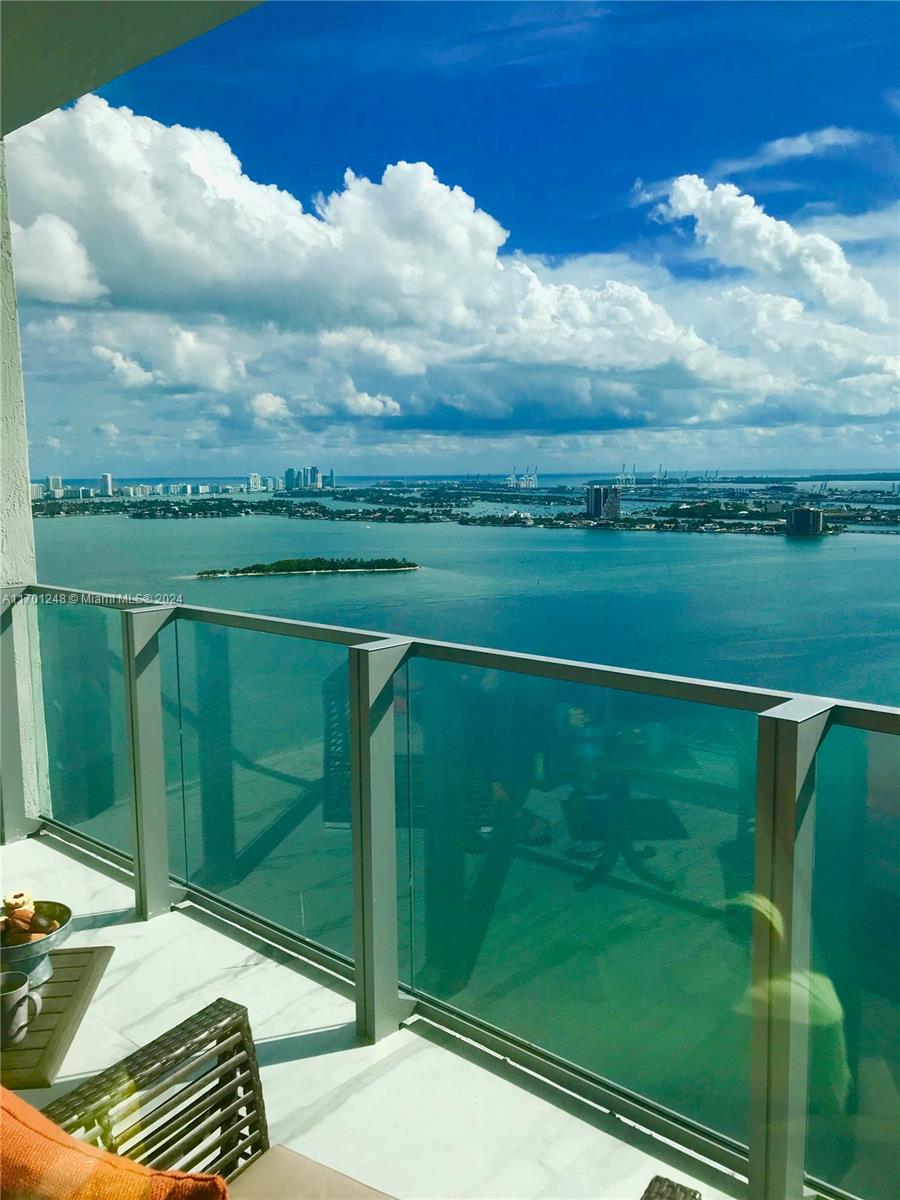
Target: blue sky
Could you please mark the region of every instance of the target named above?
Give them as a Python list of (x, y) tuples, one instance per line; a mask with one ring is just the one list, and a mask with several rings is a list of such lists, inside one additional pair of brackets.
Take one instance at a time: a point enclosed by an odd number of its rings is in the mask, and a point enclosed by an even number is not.
[[(898, 123), (883, 94), (900, 85), (897, 6), (885, 3), (674, 3), (661, 4), (517, 3), (270, 3), (105, 87), (100, 95), (164, 122), (215, 129), (229, 142), (252, 179), (284, 187), (306, 203), (318, 192), (337, 187), (346, 168), (375, 179), (389, 162), (427, 160), (442, 179), (459, 185), (512, 232), (508, 248), (554, 255), (606, 250), (646, 237), (646, 215), (627, 206), (635, 177), (663, 179), (747, 154), (776, 137), (834, 125), (894, 138)], [(775, 216), (789, 216), (804, 204), (834, 203), (848, 213), (879, 207), (896, 199), (896, 157), (875, 141), (849, 155), (813, 159), (781, 172), (742, 172)]]
[(682, 467), (893, 465), (896, 460), (898, 11), (891, 4), (389, 4), (268, 3), (9, 138), (9, 173), (35, 470), (149, 472), (275, 470), (312, 454), (344, 471), (495, 469), (538, 459), (550, 469), (605, 469), (627, 458)]

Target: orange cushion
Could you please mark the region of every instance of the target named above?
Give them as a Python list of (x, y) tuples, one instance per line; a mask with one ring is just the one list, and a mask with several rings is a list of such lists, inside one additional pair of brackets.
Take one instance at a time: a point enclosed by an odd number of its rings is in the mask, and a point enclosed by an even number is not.
[(227, 1187), (222, 1177), (158, 1171), (77, 1140), (63, 1131), (40, 1112), (9, 1090), (1, 1088), (2, 1124), (0, 1128), (0, 1175), (4, 1200), (227, 1200)]

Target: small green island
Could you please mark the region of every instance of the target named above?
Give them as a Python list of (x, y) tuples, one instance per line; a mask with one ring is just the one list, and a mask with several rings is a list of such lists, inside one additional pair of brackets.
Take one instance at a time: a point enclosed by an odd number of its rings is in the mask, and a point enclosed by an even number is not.
[(285, 575), (331, 573), (405, 571), (418, 569), (420, 565), (404, 559), (388, 558), (359, 559), (355, 558), (330, 558), (316, 557), (278, 560), (270, 563), (257, 563), (242, 567), (204, 570), (197, 573), (197, 578), (215, 578), (241, 576)]

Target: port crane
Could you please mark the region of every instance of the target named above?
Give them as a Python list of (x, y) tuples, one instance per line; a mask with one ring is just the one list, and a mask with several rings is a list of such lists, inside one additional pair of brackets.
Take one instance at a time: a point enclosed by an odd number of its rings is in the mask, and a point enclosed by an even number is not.
[(538, 482), (537, 465), (531, 468), (526, 466), (524, 473), (520, 476), (516, 465), (514, 466), (512, 474), (506, 477), (505, 483), (508, 488), (516, 490), (521, 489), (533, 490), (537, 488)]

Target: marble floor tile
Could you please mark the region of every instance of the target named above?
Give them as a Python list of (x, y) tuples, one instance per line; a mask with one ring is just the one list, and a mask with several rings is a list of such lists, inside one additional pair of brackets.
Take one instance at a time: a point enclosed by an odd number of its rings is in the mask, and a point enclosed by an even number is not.
[(139, 1045), (109, 1026), (89, 1010), (85, 1015), (68, 1052), (54, 1086), (47, 1088), (23, 1089), (20, 1094), (36, 1107), (43, 1108), (101, 1070), (113, 1065), (138, 1049)]
[[(137, 922), (130, 888), (70, 858), (38, 838), (2, 849), (4, 887), (21, 887), (68, 902), (76, 913), (68, 945), (112, 945), (115, 951), (54, 1088), (25, 1093), (34, 1104), (43, 1105), (94, 1072), (120, 1059), (221, 995), (247, 1006), (254, 1032), (271, 1138), (403, 1200), (577, 1200), (638, 1200), (654, 1173), (687, 1183), (692, 1176), (659, 1144), (642, 1135), (641, 1143), (615, 1136), (617, 1123), (535, 1081), (530, 1076), (417, 1020), (373, 1047), (356, 1041), (353, 1002), (345, 986), (287, 954), (244, 937), (239, 940), (186, 905), (149, 922)], [(705, 1200), (723, 1200), (726, 1193), (696, 1182)], [(668, 1164), (651, 1152), (656, 1145)]]

